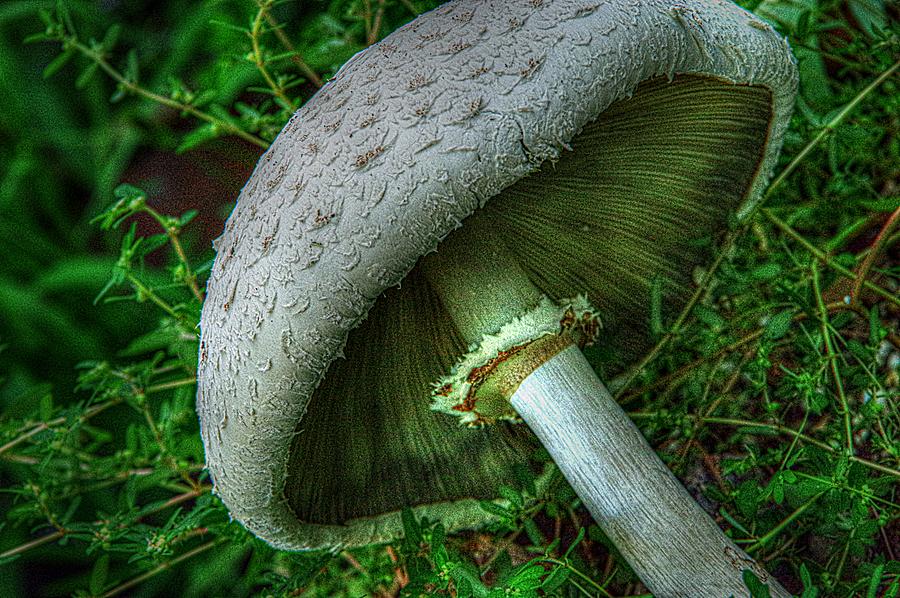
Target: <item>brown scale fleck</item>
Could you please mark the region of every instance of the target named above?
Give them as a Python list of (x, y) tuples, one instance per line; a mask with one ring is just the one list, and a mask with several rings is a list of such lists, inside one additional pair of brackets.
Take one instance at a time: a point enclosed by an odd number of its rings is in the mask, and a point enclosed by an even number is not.
[(374, 124), (377, 120), (376, 114), (369, 114), (357, 125), (361, 128), (365, 128), (370, 126)]
[(316, 214), (314, 221), (316, 225), (321, 226), (328, 224), (332, 218), (336, 216), (336, 213), (322, 214), (320, 210), (317, 209)]
[(449, 48), (449, 52), (455, 54), (460, 52), (470, 47), (471, 47), (471, 43), (459, 41), (453, 43)]
[(467, 23), (471, 20), (474, 15), (474, 11), (462, 11), (452, 15), (452, 19), (460, 23)]
[(477, 390), (476, 386), (489, 376), (492, 371), (500, 364), (506, 361), (511, 357), (515, 355), (530, 344), (530, 340), (529, 342), (514, 346), (507, 350), (499, 352), (497, 356), (491, 359), (483, 365), (473, 369), (468, 376), (466, 381), (473, 385), (469, 393), (470, 397)]
[(305, 182), (298, 177), (295, 181), (287, 185), (287, 189), (296, 193), (299, 193), (305, 186)]
[(439, 396), (448, 396), (452, 392), (453, 384), (448, 383), (434, 390), (434, 395)]
[(276, 170), (275, 174), (265, 182), (265, 186), (268, 191), (272, 191), (280, 184), (284, 177), (287, 171), (287, 166), (281, 163)]
[(274, 238), (274, 235), (269, 235), (264, 238), (262, 242), (262, 246), (263, 252), (269, 251), (268, 250)]
[(425, 42), (429, 42), (434, 41), (441, 38), (445, 32), (438, 30), (426, 34), (420, 34), (419, 37), (421, 41)]
[(422, 74), (417, 74), (411, 79), (410, 79), (407, 85), (407, 90), (412, 91), (423, 87), (429, 83), (428, 79)]
[(483, 100), (480, 98), (476, 98), (469, 102), (468, 107), (468, 112), (467, 117), (471, 118), (479, 114), (483, 106)]
[(338, 119), (330, 123), (323, 125), (323, 129), (329, 132), (334, 132), (340, 127), (342, 120)]
[(572, 329), (575, 323), (575, 315), (573, 310), (569, 307), (564, 314), (562, 319), (560, 321), (560, 325), (562, 330), (567, 331)]
[(319, 148), (318, 144), (314, 143), (310, 143), (307, 145), (307, 149), (310, 153), (314, 154), (318, 152)]
[(589, 344), (592, 344), (599, 331), (600, 325), (599, 319), (590, 315), (589, 313), (584, 313), (582, 317), (582, 322), (581, 326), (584, 332), (584, 337), (579, 344), (583, 347)]
[(539, 61), (533, 58), (529, 58), (527, 66), (518, 73), (523, 77), (527, 77), (533, 74), (537, 70), (540, 65)]
[(368, 151), (364, 154), (358, 155), (355, 160), (355, 165), (357, 168), (361, 168), (383, 152), (385, 148), (382, 146), (378, 146)]
[(600, 5), (599, 3), (594, 3), (592, 4), (584, 5), (577, 8), (575, 12), (575, 16), (576, 18), (585, 16), (590, 14), (598, 9)]
[(478, 77), (489, 72), (491, 70), (487, 67), (483, 66), (479, 67), (472, 71), (471, 77), (473, 78)]
[(471, 395), (466, 396), (462, 403), (458, 405), (454, 405), (452, 408), (453, 410), (461, 412), (470, 412), (475, 410), (475, 397)]

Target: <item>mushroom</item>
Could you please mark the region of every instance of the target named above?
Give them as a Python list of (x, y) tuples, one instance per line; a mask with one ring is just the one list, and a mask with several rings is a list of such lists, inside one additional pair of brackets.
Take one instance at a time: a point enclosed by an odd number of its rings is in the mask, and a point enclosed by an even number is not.
[[(216, 492), (235, 519), (275, 547), (294, 550), (347, 547), (392, 540), (402, 534), (401, 513), (405, 506), (454, 530), (475, 527), (493, 518), (479, 503), (501, 500), (501, 486), (515, 486), (539, 441), (604, 531), (641, 580), (658, 596), (748, 596), (741, 572), (750, 568), (778, 597), (790, 594), (730, 540), (673, 476), (607, 391), (581, 350), (592, 345), (630, 360), (648, 347), (651, 288), (662, 288), (665, 309), (679, 310), (690, 293), (693, 271), (708, 263), (712, 241), (733, 218), (747, 215), (771, 175), (796, 93), (796, 68), (786, 41), (749, 12), (723, 0), (518, 1), (456, 0), (425, 14), (354, 57), (296, 113), (261, 160), (220, 236), (202, 315), (197, 401), (208, 467)], [(539, 491), (553, 473), (536, 472)]]

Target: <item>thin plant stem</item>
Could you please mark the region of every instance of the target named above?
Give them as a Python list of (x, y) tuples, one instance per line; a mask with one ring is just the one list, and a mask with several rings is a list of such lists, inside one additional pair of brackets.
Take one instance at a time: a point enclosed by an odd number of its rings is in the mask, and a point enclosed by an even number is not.
[(20, 545), (16, 547), (0, 553), (0, 559), (3, 559), (21, 554), (30, 550), (59, 539), (66, 535), (66, 530), (55, 530), (55, 531)]
[(144, 389), (144, 392), (149, 393), (157, 392), (185, 386), (190, 386), (196, 383), (196, 376), (170, 381), (149, 386)]
[[(711, 284), (715, 274), (727, 251), (720, 251), (709, 269), (704, 273), (703, 277), (687, 303), (670, 329), (659, 342), (654, 345), (651, 349), (636, 366), (632, 368), (626, 376), (624, 382), (613, 397), (618, 400), (640, 374), (681, 331), (682, 325), (686, 322), (694, 307), (699, 301)], [(729, 234), (724, 246), (730, 246), (746, 229), (746, 225)]]
[[(0, 454), (5, 452), (31, 437), (43, 431), (62, 424), (66, 423), (67, 419), (64, 415), (54, 419), (34, 425), (31, 429), (24, 431), (24, 427), (19, 429), (23, 431), (17, 437), (0, 447)], [(113, 398), (106, 402), (89, 408), (79, 416), (78, 421), (79, 424), (111, 407), (122, 403), (125, 399), (117, 398)]]
[(283, 88), (272, 76), (268, 71), (260, 44), (260, 39), (263, 32), (263, 23), (271, 5), (270, 0), (257, 0), (257, 4), (258, 10), (253, 22), (252, 26), (248, 34), (251, 41), (253, 63), (275, 96), (281, 101), (282, 105), (288, 108), (293, 108), (293, 102), (285, 93)]
[(176, 312), (174, 308), (157, 295), (139, 279), (134, 275), (129, 273), (128, 276), (129, 281), (142, 296), (148, 299), (159, 307), (165, 312), (176, 319), (181, 320), (182, 316)]
[(227, 133), (241, 138), (266, 150), (269, 146), (268, 142), (238, 127), (227, 121), (216, 117), (196, 107), (153, 92), (144, 88), (127, 78), (110, 64), (100, 53), (85, 45), (72, 36), (67, 36), (62, 40), (65, 47), (72, 47), (95, 63), (125, 90), (165, 106), (191, 115), (218, 128)]
[(185, 269), (185, 278), (192, 292), (197, 300), (202, 303), (203, 299), (203, 295), (200, 289), (195, 275), (192, 271), (189, 261), (181, 243), (175, 227), (169, 225), (166, 219), (154, 209), (144, 204), (143, 210), (155, 220), (163, 228), (182, 264)]
[[(826, 254), (812, 244), (789, 225), (778, 217), (769, 209), (763, 209), (762, 214), (774, 224), (778, 228), (801, 245), (822, 263), (848, 279), (857, 280), (857, 275), (853, 272), (837, 263)], [(900, 298), (894, 294), (867, 280), (862, 282), (866, 288), (898, 306), (900, 306)]]
[(764, 199), (770, 195), (772, 190), (778, 187), (786, 179), (811, 151), (819, 145), (827, 135), (833, 131), (857, 106), (861, 101), (888, 79), (900, 68), (900, 61), (898, 61), (876, 78), (862, 90), (835, 115), (819, 132), (790, 162), (773, 181), (765, 195)]
[(196, 490), (200, 488), (201, 484), (192, 478), (189, 472), (179, 465), (178, 461), (172, 454), (147, 405), (143, 404), (141, 410), (147, 424), (150, 429), (159, 448), (159, 452), (167, 462), (170, 469), (179, 475), (182, 479), (192, 490)]
[(378, 7), (375, 12), (373, 22), (367, 41), (369, 46), (378, 41), (378, 37), (380, 33), (385, 6), (385, 0), (378, 0)]
[(45, 430), (49, 429), (50, 425), (43, 423), (36, 426), (27, 432), (20, 435), (0, 447), (0, 454), (1, 454), (23, 442), (29, 438)]
[(271, 11), (266, 11), (265, 18), (271, 27), (273, 32), (280, 42), (290, 54), (290, 59), (305, 77), (309, 81), (318, 88), (322, 87), (324, 83), (319, 75), (303, 60), (302, 56), (289, 39), (282, 29), (281, 26), (271, 13)]
[(900, 208), (897, 208), (891, 215), (878, 234), (872, 246), (872, 248), (860, 266), (853, 289), (850, 296), (852, 302), (858, 303), (860, 299), (862, 288), (873, 265), (876, 259), (886, 247), (886, 243), (893, 231), (900, 222)]
[[(22, 544), (14, 548), (8, 550), (0, 554), (0, 559), (21, 554), (27, 551), (58, 539), (71, 533), (68, 529), (62, 526), (57, 526), (50, 522), (57, 529), (53, 532), (41, 537)], [(132, 524), (150, 515), (164, 510), (171, 507), (200, 496), (212, 488), (208, 484), (176, 496), (143, 513), (132, 521)], [(98, 520), (93, 522), (94, 525), (102, 525), (104, 521)]]
[(100, 598), (109, 598), (117, 595), (177, 565), (182, 562), (209, 550), (217, 545), (224, 543), (228, 539), (224, 537), (219, 537), (215, 539), (200, 545), (152, 569), (125, 582), (102, 594)]
[(834, 578), (839, 581), (842, 577), (844, 568), (849, 552), (850, 546), (856, 534), (857, 528), (854, 528), (850, 530), (848, 539), (844, 546), (839, 562), (834, 574)]
[(745, 548), (746, 552), (752, 553), (764, 547), (776, 537), (790, 524), (794, 521), (814, 504), (826, 491), (822, 491), (813, 496), (806, 502), (795, 510), (771, 530), (763, 536), (759, 538), (752, 544)]
[(588, 584), (603, 596), (609, 598), (614, 598), (607, 590), (581, 571), (566, 561), (561, 560), (550, 557), (540, 557), (534, 560), (537, 562), (542, 562), (566, 568), (567, 569)]
[(837, 355), (831, 337), (831, 331), (827, 312), (820, 288), (818, 266), (813, 266), (812, 271), (812, 282), (817, 304), (820, 314), (821, 329), (828, 361), (831, 369), (841, 407), (844, 423), (844, 431), (847, 450), (850, 455), (854, 454), (853, 437), (850, 413), (841, 375), (837, 361)]
[[(717, 417), (702, 417), (703, 423), (749, 428), (757, 428), (795, 437), (807, 444), (815, 446), (833, 454), (838, 454), (838, 451), (826, 443), (799, 432), (788, 426), (733, 418)], [(854, 462), (866, 467), (900, 479), (900, 470), (864, 459), (853, 455), (848, 455), (849, 461)], [(643, 412), (628, 412), (629, 417), (636, 419), (644, 419), (656, 417), (657, 413)]]
[(412, 4), (409, 0), (400, 0), (400, 3), (411, 13), (417, 17), (420, 13)]

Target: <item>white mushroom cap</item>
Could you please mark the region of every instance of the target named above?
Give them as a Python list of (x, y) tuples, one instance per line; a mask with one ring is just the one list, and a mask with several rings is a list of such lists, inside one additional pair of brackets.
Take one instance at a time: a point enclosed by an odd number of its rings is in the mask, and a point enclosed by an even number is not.
[[(350, 332), (358, 327), (380, 295), (400, 283), (417, 262), (491, 197), (560, 155), (577, 134), (615, 101), (629, 97), (639, 84), (654, 77), (697, 74), (771, 90), (772, 116), (763, 157), (745, 200), (744, 214), (759, 197), (774, 167), (796, 91), (796, 69), (786, 41), (757, 17), (724, 0), (538, 0), (507, 2), (456, 0), (423, 15), (351, 59), (334, 78), (295, 114), (260, 162), (242, 192), (220, 240), (203, 310), (197, 400), (208, 466), (216, 491), (235, 518), (274, 546), (295, 550), (386, 541), (401, 533), (399, 509), (334, 522), (304, 520), (286, 496), (292, 445), (304, 431), (304, 415), (329, 366), (341, 357)], [(511, 432), (501, 441), (486, 432), (470, 441), (472, 449), (498, 447), (497, 464), (487, 458), (477, 487), (510, 483), (511, 459), (530, 446), (526, 433)], [(414, 507), (451, 528), (470, 526), (489, 518), (473, 495), (452, 495)]]

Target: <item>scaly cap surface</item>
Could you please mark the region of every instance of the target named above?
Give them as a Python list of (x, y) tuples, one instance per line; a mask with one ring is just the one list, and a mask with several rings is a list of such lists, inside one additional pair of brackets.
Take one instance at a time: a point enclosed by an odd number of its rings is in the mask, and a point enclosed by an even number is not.
[[(209, 469), (216, 491), (236, 519), (276, 547), (296, 549), (385, 541), (400, 533), (399, 515), (348, 522), (347, 526), (301, 522), (284, 497), (289, 452), (311, 397), (331, 363), (340, 357), (348, 335), (364, 318), (378, 295), (401, 281), (419, 259), (491, 197), (560, 154), (577, 133), (614, 101), (628, 96), (645, 79), (691, 72), (771, 89), (774, 116), (765, 155), (749, 199), (758, 199), (774, 166), (796, 91), (796, 72), (787, 44), (769, 25), (731, 3), (719, 0), (518, 0), (514, 1), (456, 0), (423, 15), (354, 57), (295, 114), (260, 162), (242, 192), (221, 236), (202, 314), (197, 404)], [(452, 528), (487, 518), (474, 501), (419, 506)]]

